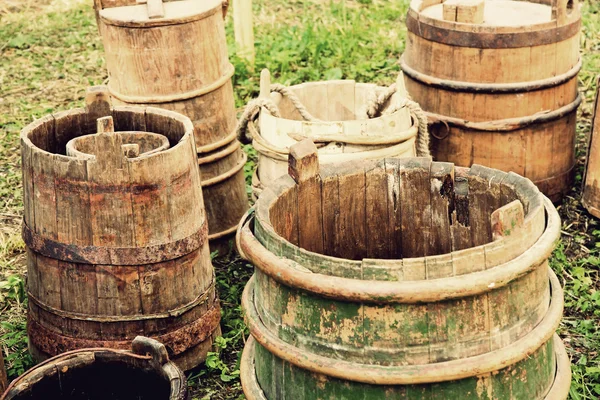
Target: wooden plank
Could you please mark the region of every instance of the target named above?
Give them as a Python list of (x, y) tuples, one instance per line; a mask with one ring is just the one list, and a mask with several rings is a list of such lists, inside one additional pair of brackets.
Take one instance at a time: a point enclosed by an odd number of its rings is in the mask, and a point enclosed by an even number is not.
[(366, 233), (367, 257), (376, 259), (379, 258), (390, 258), (390, 251), (391, 237), (388, 210), (388, 181), (384, 163), (380, 163), (379, 165), (366, 171)]
[(469, 185), (465, 176), (456, 176), (454, 183), (454, 210), (452, 214), (451, 230), (453, 251), (463, 250), (471, 247), (472, 242), (471, 235), (471, 231), (469, 213)]
[(400, 196), (399, 159), (385, 159), (385, 166), (387, 181), (387, 195), (390, 241), (390, 258), (395, 259), (399, 259), (403, 258), (402, 247), (403, 236), (402, 225), (402, 204)]
[(337, 257), (341, 254), (339, 246), (340, 240), (340, 235), (339, 231), (340, 223), (340, 208), (339, 181), (338, 177), (334, 170), (324, 167), (321, 171), (322, 190), (323, 222), (324, 253), (331, 256)]
[(354, 94), (355, 86), (355, 82), (351, 80), (340, 80), (336, 81), (328, 81), (328, 121), (342, 121), (352, 119), (354, 118), (355, 102)]
[(431, 193), (430, 170), (431, 160), (427, 158), (414, 158), (408, 160), (402, 159), (399, 165), (400, 187), (400, 195), (402, 206), (401, 212), (402, 216), (402, 253), (404, 259), (408, 258), (423, 257), (427, 255), (430, 247), (431, 235)]
[[(339, 219), (337, 247), (340, 250), (337, 256), (354, 260), (359, 260), (366, 257), (367, 244), (366, 233), (366, 186), (365, 175), (364, 171), (351, 173), (344, 171), (340, 171), (338, 176), (339, 184)], [(356, 167), (352, 169), (356, 172)]]
[(450, 253), (452, 249), (451, 222), (452, 214), (451, 203), (453, 202), (454, 188), (454, 165), (450, 163), (435, 162), (431, 164), (431, 176), (430, 174), (431, 190), (430, 200), (431, 208), (431, 232), (430, 249), (429, 254), (433, 255)]

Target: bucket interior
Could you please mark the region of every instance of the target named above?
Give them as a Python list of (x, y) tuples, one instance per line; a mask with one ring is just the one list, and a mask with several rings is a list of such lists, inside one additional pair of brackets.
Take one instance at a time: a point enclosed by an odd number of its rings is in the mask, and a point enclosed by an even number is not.
[[(483, 178), (466, 169), (456, 167), (456, 176), (434, 174), (429, 168), (379, 166), (367, 171), (356, 168), (351, 172), (334, 173), (321, 177), (318, 187), (295, 185), (279, 193), (270, 204), (268, 216), (275, 232), (289, 242), (306, 250), (334, 257), (352, 260), (413, 258), (440, 255), (490, 243), (495, 239), (491, 216), (494, 211), (517, 200), (521, 201), (523, 219), (527, 219), (530, 209), (534, 203), (541, 207), (541, 195), (531, 182), (516, 175), (479, 167), (492, 175)], [(510, 184), (502, 182), (506, 175), (517, 179)]]
[(170, 382), (155, 370), (141, 368), (120, 360), (97, 360), (93, 364), (67, 367), (59, 365), (60, 373), (54, 369), (54, 373), (49, 374), (37, 382), (31, 383), (29, 387), (21, 391), (16, 396), (10, 397), (14, 400), (24, 400), (28, 399), (35, 400), (49, 399), (80, 400), (164, 400), (170, 397)]
[[(63, 155), (67, 154), (67, 143), (73, 139), (83, 136), (97, 133), (96, 118), (86, 113), (82, 110), (73, 110), (68, 112), (60, 113), (43, 118), (24, 130), (24, 135), (37, 147), (50, 153)], [(112, 111), (115, 132), (136, 131), (149, 132), (165, 136), (168, 140), (168, 147), (175, 147), (185, 134), (185, 123), (165, 115), (145, 113), (143, 108), (139, 108), (139, 112), (122, 111), (117, 108)], [(156, 144), (148, 146), (144, 145), (144, 151), (147, 147), (156, 148)]]

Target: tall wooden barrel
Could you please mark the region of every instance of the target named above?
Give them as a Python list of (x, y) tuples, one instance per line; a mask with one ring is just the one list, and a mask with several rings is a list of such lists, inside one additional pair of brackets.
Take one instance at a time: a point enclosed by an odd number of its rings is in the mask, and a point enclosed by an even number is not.
[(192, 134), (192, 125), (188, 118), (173, 112), (151, 107), (109, 107), (102, 91), (88, 93), (88, 108), (71, 110), (46, 116), (25, 127), (21, 134), (24, 198), (23, 238), (27, 246), (29, 311), (28, 318), (29, 347), (34, 357), (39, 360), (75, 349), (95, 347), (128, 348), (132, 339), (139, 335), (151, 336), (164, 343), (174, 361), (186, 371), (203, 361), (215, 337), (219, 335), (220, 312), (207, 238), (207, 227)]
[[(264, 187), (286, 173), (290, 146), (307, 137), (319, 143), (319, 157), (322, 163), (334, 163), (338, 162), (415, 156), (419, 122), (406, 104), (406, 93), (402, 78), (396, 84), (396, 90), (377, 115), (370, 118), (367, 114), (368, 104), (388, 89), (374, 84), (358, 83), (352, 80), (341, 80), (317, 82), (308, 82), (288, 87), (282, 92), (294, 94), (294, 99), (277, 91), (271, 91), (270, 79), (267, 71), (261, 74), (261, 93), (259, 99), (269, 98), (278, 110), (280, 115), (274, 115), (267, 107), (261, 107), (256, 121), (249, 121), (248, 129), (259, 160), (253, 180), (253, 191), (256, 199)], [(305, 120), (296, 105), (297, 100), (318, 121)], [(390, 111), (392, 104), (399, 105)]]
[(582, 199), (582, 203), (589, 213), (600, 219), (600, 101), (600, 76), (597, 80), (597, 89), (591, 130), (589, 139), (588, 152), (585, 171)]
[(522, 175), (530, 179), (553, 201), (557, 201), (570, 189), (573, 177), (576, 112), (581, 100), (577, 90), (577, 74), (581, 67), (579, 52), (580, 14), (578, 0), (485, 1), (481, 0), (412, 0), (406, 22), (408, 30), (405, 52), (401, 60), (408, 92), (427, 111), (431, 123), (432, 153), (435, 160), (452, 162), (461, 166), (470, 166), (475, 163)]
[(514, 399), (566, 399), (570, 382), (569, 360), (555, 331), (562, 317), (563, 295), (558, 279), (548, 266), (548, 259), (560, 234), (560, 220), (555, 208), (530, 181), (517, 175), (476, 165), (468, 169), (423, 158), (394, 159), (316, 167), (316, 149), (297, 146), (290, 156), (290, 174), (264, 190), (257, 203), (253, 218), (241, 225), (238, 238), (241, 254), (253, 263), (257, 271), (246, 287), (242, 302), (253, 341), (247, 345), (241, 368), (243, 389), (249, 399)]
[(7, 392), (0, 396), (0, 400), (72, 400), (89, 399), (184, 400), (188, 399), (186, 378), (182, 371), (169, 359), (164, 345), (154, 340), (143, 337), (138, 337), (133, 340), (132, 351), (108, 349), (83, 349), (70, 352), (52, 358), (30, 370), (13, 382)]
[(193, 123), (209, 227), (209, 240), (214, 244), (232, 237), (239, 220), (248, 207), (243, 167), (247, 158), (236, 139), (236, 116), (231, 78), (235, 70), (228, 58), (221, 0), (183, 0), (163, 3), (159, 0), (145, 4), (114, 6), (123, 4), (97, 1), (100, 29), (102, 35), (109, 78), (108, 88), (115, 104), (150, 105), (178, 112), (189, 117)]

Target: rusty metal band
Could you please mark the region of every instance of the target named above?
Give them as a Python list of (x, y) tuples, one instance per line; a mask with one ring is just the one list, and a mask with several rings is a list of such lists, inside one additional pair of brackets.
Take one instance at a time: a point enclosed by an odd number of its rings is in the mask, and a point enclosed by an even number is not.
[(232, 142), (237, 138), (237, 134), (234, 129), (229, 135), (222, 139), (218, 141), (198, 147), (197, 145), (196, 150), (198, 154), (199, 158), (201, 154), (210, 152), (226, 145)]
[(514, 280), (545, 263), (554, 249), (556, 240), (560, 239), (560, 216), (550, 201), (544, 197), (544, 205), (546, 213), (546, 228), (536, 242), (525, 252), (511, 260), (489, 269), (468, 274), (439, 279), (435, 286), (428, 280), (414, 281), (383, 281), (361, 280), (315, 273), (290, 259), (279, 257), (263, 246), (250, 229), (250, 220), (240, 231), (239, 246), (243, 255), (258, 269), (278, 282), (322, 297), (344, 301), (384, 304), (391, 302), (404, 303), (445, 301), (489, 292), (505, 286)]
[[(471, 122), (463, 119), (441, 115), (436, 113), (426, 112), (427, 117), (430, 125), (442, 124), (446, 127), (450, 125), (464, 129), (489, 132), (510, 132), (521, 129), (534, 124), (541, 124), (557, 120), (576, 111), (583, 100), (579, 92), (575, 101), (555, 110), (540, 112), (530, 116), (480, 122)], [(448, 130), (447, 134), (442, 136), (432, 132), (432, 135), (440, 140), (445, 139), (451, 131)]]
[[(54, 355), (68, 351), (85, 348), (99, 348), (106, 347), (125, 350), (131, 348), (131, 339), (125, 340), (105, 340), (66, 336), (46, 328), (32, 318), (31, 313), (28, 317), (27, 329), (30, 343), (43, 353), (50, 355)], [(219, 304), (216, 300), (212, 307), (200, 318), (180, 328), (161, 335), (152, 335), (152, 337), (165, 345), (173, 355), (178, 355), (208, 339), (219, 326), (221, 316)]]
[(106, 316), (92, 315), (61, 310), (46, 304), (40, 300), (30, 292), (28, 292), (28, 300), (45, 311), (63, 318), (74, 320), (105, 323), (120, 322), (131, 322), (179, 317), (192, 309), (208, 302), (210, 297), (215, 294), (215, 281), (213, 280), (207, 289), (192, 301), (181, 307), (160, 313), (137, 315), (111, 316)]
[(212, 178), (206, 180), (201, 182), (201, 187), (203, 188), (217, 184), (226, 180), (230, 178), (236, 174), (243, 169), (245, 164), (247, 160), (247, 154), (242, 151), (242, 157), (241, 161), (237, 165), (226, 172), (222, 174)]
[(216, 152), (209, 154), (203, 156), (198, 158), (198, 164), (201, 165), (209, 164), (222, 159), (234, 153), (236, 150), (241, 149), (239, 142), (235, 141), (237, 142), (232, 142), (227, 146)]
[(492, 94), (501, 93), (518, 93), (527, 92), (555, 87), (569, 81), (577, 76), (582, 67), (582, 58), (569, 70), (562, 74), (548, 78), (535, 81), (510, 83), (484, 83), (457, 81), (442, 79), (419, 72), (407, 64), (403, 55), (400, 60), (400, 66), (404, 73), (412, 79), (428, 86), (451, 91), (457, 91), (469, 93), (488, 93)]
[(111, 86), (110, 81), (107, 85), (110, 94), (120, 101), (127, 103), (155, 104), (186, 100), (204, 95), (213, 92), (227, 83), (234, 74), (235, 71), (233, 65), (229, 63), (228, 65), (228, 69), (220, 78), (208, 85), (202, 87), (198, 89), (182, 93), (167, 95), (141, 96), (136, 96), (126, 95), (118, 92)]
[(123, 266), (132, 266), (144, 264), (150, 264), (168, 261), (187, 255), (199, 249), (205, 244), (208, 234), (208, 229), (206, 221), (202, 226), (200, 230), (185, 238), (168, 243), (137, 248), (126, 247), (84, 246), (59, 242), (45, 237), (35, 232), (23, 221), (22, 236), (25, 243), (29, 249), (44, 256), (72, 263)]
[(578, 19), (564, 26), (534, 31), (522, 30), (518, 32), (507, 33), (463, 31), (448, 28), (438, 27), (419, 20), (418, 13), (411, 9), (408, 13), (406, 23), (408, 31), (424, 39), (452, 46), (476, 48), (481, 49), (498, 49), (532, 47), (551, 44), (561, 42), (578, 34), (581, 26), (581, 21)]
[(435, 383), (468, 378), (494, 372), (526, 359), (554, 336), (562, 318), (564, 295), (558, 279), (552, 270), (548, 268), (552, 296), (548, 310), (542, 321), (529, 333), (505, 347), (475, 356), (430, 364), (382, 366), (329, 358), (295, 346), (284, 341), (266, 327), (261, 320), (256, 307), (254, 295), (255, 275), (249, 281), (242, 296), (242, 305), (251, 334), (258, 343), (275, 356), (300, 368), (319, 374), (340, 379), (378, 385), (397, 385)]

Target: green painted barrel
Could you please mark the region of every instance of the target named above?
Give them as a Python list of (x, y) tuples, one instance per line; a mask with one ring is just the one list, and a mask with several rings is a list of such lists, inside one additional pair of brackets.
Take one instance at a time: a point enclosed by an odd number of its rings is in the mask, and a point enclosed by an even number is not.
[(395, 159), (357, 164), (315, 167), (316, 152), (299, 146), (290, 158), (290, 176), (282, 177), (264, 191), (255, 207), (255, 213), (240, 225), (237, 238), (240, 251), (257, 269), (245, 290), (242, 302), (252, 337), (245, 347), (241, 368), (243, 389), (248, 399), (566, 399), (570, 387), (570, 369), (564, 347), (555, 332), (562, 316), (563, 295), (559, 282), (547, 263), (560, 233), (560, 220), (555, 208), (527, 178), (475, 165), (470, 170), (421, 158)]

